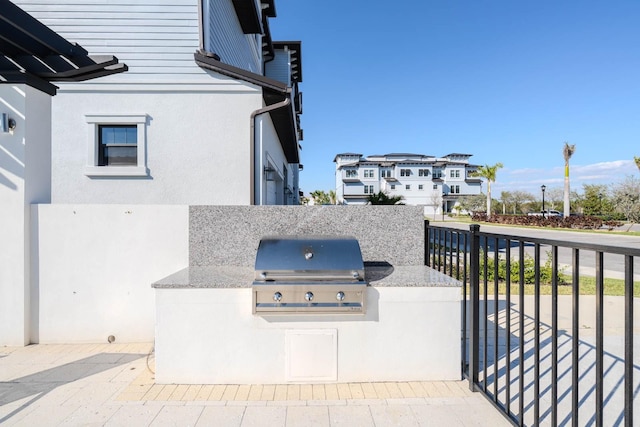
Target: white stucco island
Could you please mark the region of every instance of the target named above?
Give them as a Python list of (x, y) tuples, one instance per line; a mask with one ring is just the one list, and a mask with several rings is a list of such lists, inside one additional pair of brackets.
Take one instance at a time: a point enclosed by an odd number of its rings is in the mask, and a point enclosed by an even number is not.
[(252, 289), (253, 271), (252, 267), (191, 266), (153, 284), (156, 296), (156, 382), (166, 384), (277, 384), (290, 383), (455, 380), (460, 378), (461, 324), (461, 291), (459, 282), (426, 266), (389, 266), (382, 267), (366, 267), (365, 275), (369, 284), (366, 288), (367, 309), (365, 314), (283, 314), (263, 316), (252, 314)]

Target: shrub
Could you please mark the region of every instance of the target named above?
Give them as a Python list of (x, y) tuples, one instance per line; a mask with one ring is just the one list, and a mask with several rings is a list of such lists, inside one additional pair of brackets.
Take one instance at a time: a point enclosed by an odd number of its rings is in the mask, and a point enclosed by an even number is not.
[[(512, 260), (510, 264), (510, 270), (508, 273), (506, 259), (498, 258), (498, 281), (504, 282), (509, 274), (511, 283), (520, 283), (520, 260)], [(535, 284), (535, 262), (534, 258), (525, 253), (523, 268), (524, 272), (524, 284)], [(548, 252), (546, 262), (540, 266), (540, 284), (551, 284), (553, 276), (553, 271), (551, 263), (551, 257)], [(495, 281), (495, 259), (488, 256), (486, 260), (487, 268), (486, 281)], [(480, 258), (480, 281), (485, 280), (484, 270), (485, 258), (483, 251), (481, 251)], [(558, 284), (566, 284), (567, 280), (562, 271), (558, 271)]]
[(499, 215), (495, 214), (488, 218), (485, 213), (475, 213), (472, 217), (472, 221), (500, 224), (557, 228), (590, 229), (600, 229), (604, 225), (610, 230), (623, 224), (615, 219), (608, 218), (605, 222), (601, 217), (591, 216), (584, 216), (558, 217), (554, 216), (550, 217), (519, 215)]

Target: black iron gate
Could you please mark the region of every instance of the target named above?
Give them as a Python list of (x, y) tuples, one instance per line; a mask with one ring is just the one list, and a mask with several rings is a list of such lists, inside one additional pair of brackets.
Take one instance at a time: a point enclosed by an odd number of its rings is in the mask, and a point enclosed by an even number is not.
[[(634, 265), (638, 268), (640, 250), (616, 246), (609, 246), (481, 232), (477, 224), (466, 229), (432, 226), (425, 220), (425, 264), (462, 281), (462, 371), (472, 390), (483, 392), (498, 409), (516, 425), (619, 425), (632, 426), (634, 409), (640, 407), (640, 366), (639, 351), (634, 352), (634, 332), (640, 332), (640, 321), (634, 321), (634, 306), (640, 299), (634, 297)], [(610, 284), (610, 275), (619, 276), (617, 283)]]

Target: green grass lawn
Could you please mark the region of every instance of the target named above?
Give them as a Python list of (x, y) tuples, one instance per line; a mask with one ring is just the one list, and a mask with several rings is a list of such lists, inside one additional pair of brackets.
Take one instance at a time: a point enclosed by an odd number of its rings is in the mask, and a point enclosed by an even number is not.
[[(604, 283), (604, 294), (611, 296), (624, 296), (624, 281), (620, 279), (605, 278)], [(580, 277), (579, 289), (580, 295), (595, 295), (596, 289), (596, 281), (594, 277)], [(558, 295), (572, 295), (572, 285), (570, 284), (562, 284), (558, 286)], [(540, 295), (552, 295), (552, 286), (548, 284), (540, 284)], [(524, 291), (525, 295), (534, 295), (535, 287), (533, 284), (524, 284)], [(501, 296), (506, 294), (506, 283), (501, 281), (498, 285), (498, 292)], [(520, 291), (520, 285), (511, 283), (511, 295), (517, 295)], [(634, 282), (634, 297), (640, 297), (640, 282)], [(493, 282), (488, 282), (488, 292), (491, 296), (494, 291), (494, 286)], [(484, 289), (484, 284), (481, 279), (480, 288), (481, 295), (483, 295)]]

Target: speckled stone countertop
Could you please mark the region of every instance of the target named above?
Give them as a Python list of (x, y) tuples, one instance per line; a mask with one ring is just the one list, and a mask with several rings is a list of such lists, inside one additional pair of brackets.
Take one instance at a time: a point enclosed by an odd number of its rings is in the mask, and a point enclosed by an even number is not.
[[(152, 287), (157, 289), (188, 288), (251, 288), (254, 277), (254, 269), (250, 267), (232, 266), (193, 266), (179, 271), (152, 284)], [(460, 287), (462, 283), (427, 266), (402, 266), (380, 265), (367, 265), (365, 269), (365, 277), (371, 287)]]

